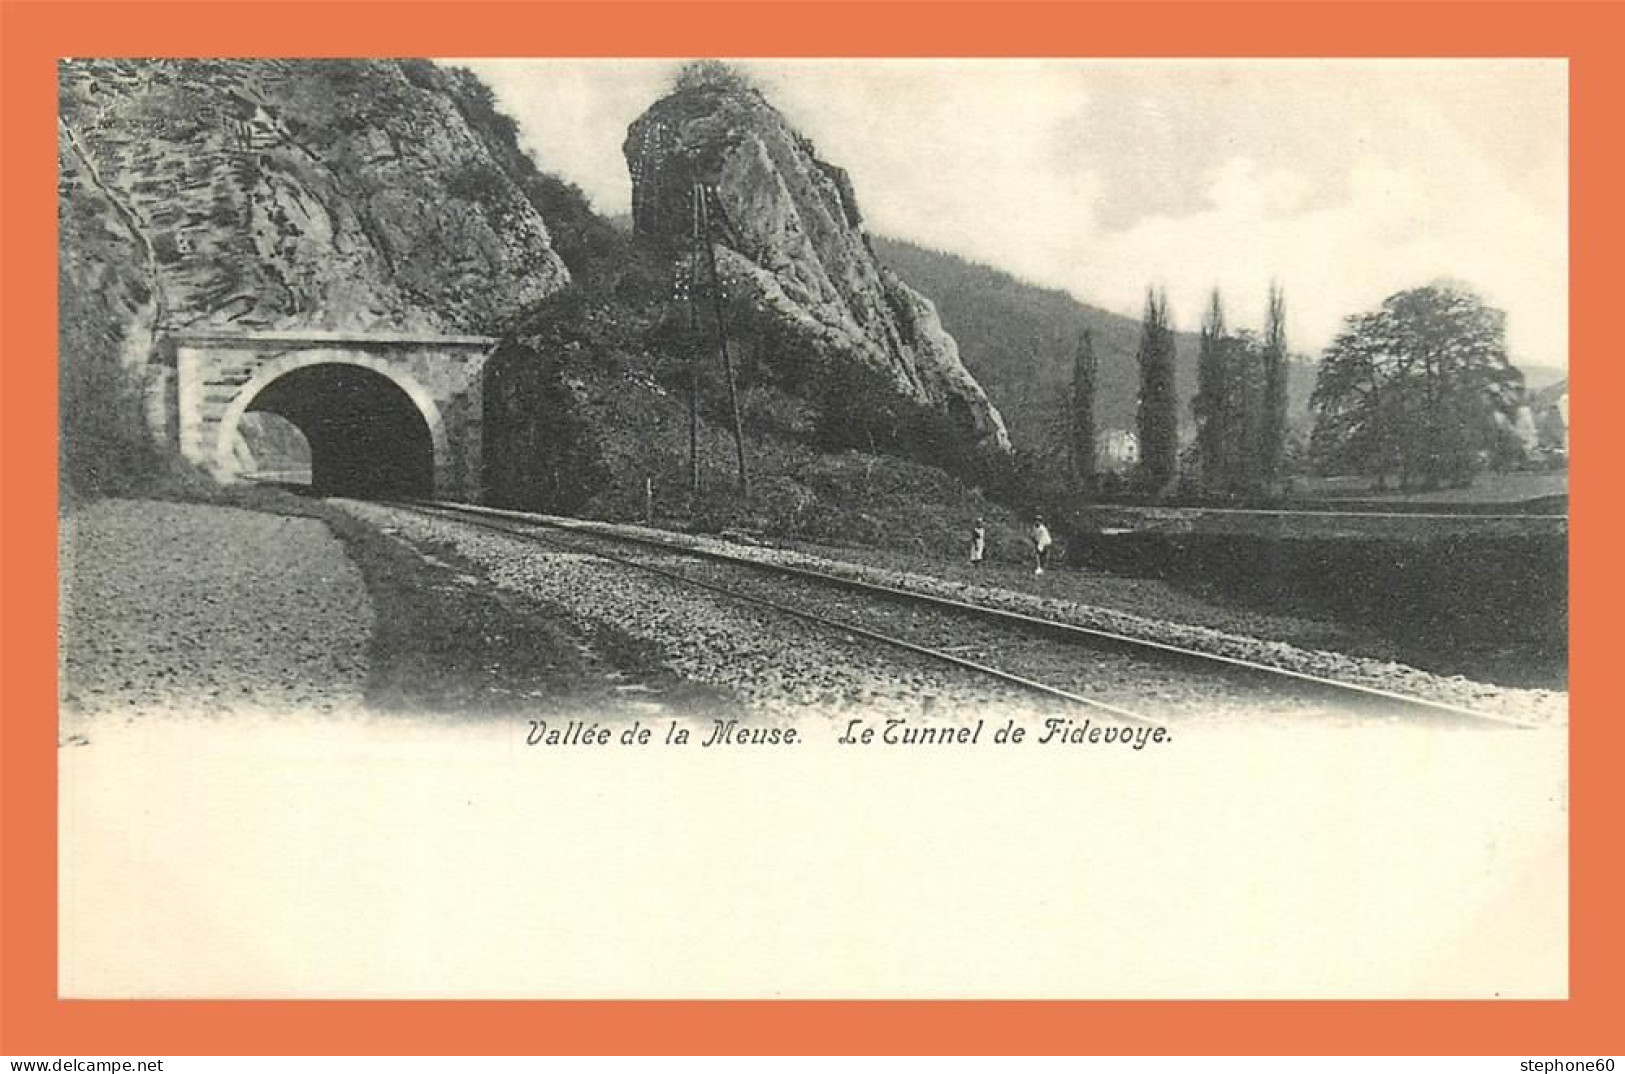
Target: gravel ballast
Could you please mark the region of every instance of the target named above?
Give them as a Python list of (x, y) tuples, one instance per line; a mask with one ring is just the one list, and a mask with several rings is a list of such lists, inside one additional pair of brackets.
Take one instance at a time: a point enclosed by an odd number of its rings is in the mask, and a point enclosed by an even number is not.
[(106, 714), (259, 712), (268, 714), (359, 709), (366, 679), (366, 647), (374, 616), (360, 574), (338, 541), (320, 521), (213, 505), (135, 500), (107, 500), (80, 507), (62, 520), (59, 534), (61, 613), (59, 621), (60, 693), (65, 718)]
[[(417, 541), (450, 541), (460, 553), (481, 564), (496, 585), (559, 603), (589, 618), (605, 618), (658, 644), (679, 673), (743, 693), (756, 706), (788, 711), (884, 704), (934, 707), (936, 711), (1013, 700), (1010, 689), (958, 684), (958, 675), (841, 640), (836, 632), (792, 623), (772, 613), (683, 589), (679, 583), (637, 577), (633, 570), (462, 523), (369, 504), (348, 505), (366, 519), (397, 527)], [(675, 537), (678, 541), (770, 562), (792, 564), (1176, 644), (1436, 700), (1529, 723), (1553, 724), (1566, 718), (1566, 694), (1513, 690), (1431, 675), (1402, 665), (1368, 660), (994, 588), (838, 562), (788, 551), (738, 545), (707, 538)], [(1160, 674), (1144, 683), (1151, 716), (1176, 708), (1185, 719), (1198, 715), (1236, 716), (1239, 705), (1197, 681), (1172, 680)], [(1112, 683), (1113, 699), (1132, 709), (1133, 684)], [(607, 533), (618, 528), (589, 522), (579, 529)], [(671, 534), (625, 526), (625, 530), (673, 538)]]
[(893, 715), (968, 713), (1028, 700), (1002, 687), (942, 670), (924, 660), (876, 653), (867, 642), (785, 618), (775, 613), (654, 577), (593, 555), (543, 546), (524, 538), (371, 503), (347, 501), (343, 505), (359, 517), (423, 545), (449, 544), (459, 556), (479, 565), (490, 583), (509, 593), (565, 610), (583, 623), (607, 625), (653, 645), (671, 672), (734, 696), (757, 718), (786, 719), (816, 711), (836, 716), (856, 710)]

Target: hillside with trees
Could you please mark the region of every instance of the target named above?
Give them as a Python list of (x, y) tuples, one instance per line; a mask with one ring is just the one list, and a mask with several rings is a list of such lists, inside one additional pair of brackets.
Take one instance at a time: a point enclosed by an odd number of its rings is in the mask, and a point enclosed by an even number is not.
[[(1067, 424), (1076, 354), (1083, 331), (1090, 331), (1097, 364), (1094, 421), (1099, 436), (1137, 430), (1140, 372), (1137, 357), (1141, 343), (1141, 321), (1088, 305), (1061, 291), (1029, 283), (1010, 274), (957, 256), (895, 239), (875, 237), (873, 244), (881, 259), (935, 302), (944, 325), (959, 343), (961, 358), (1004, 416), (1013, 443), (1032, 452), (1063, 448), (1069, 437)], [(1186, 332), (1173, 332), (1176, 417), (1182, 430), (1193, 429), (1200, 337)], [(1308, 400), (1314, 384), (1314, 365), (1296, 357), (1288, 364), (1287, 411), (1289, 426), (1301, 436), (1307, 436)], [(1177, 320), (1181, 311), (1170, 310), (1170, 320)]]

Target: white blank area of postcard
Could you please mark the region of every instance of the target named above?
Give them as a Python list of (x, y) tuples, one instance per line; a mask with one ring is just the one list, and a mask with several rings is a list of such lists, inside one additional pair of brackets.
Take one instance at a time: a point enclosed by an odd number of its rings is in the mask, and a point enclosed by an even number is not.
[(95, 727), (88, 746), (60, 749), (60, 994), (69, 997), (551, 998), (778, 997), (1167, 998), (1564, 997), (1567, 986), (1566, 731), (1453, 731), (1401, 725), (1349, 728), (1214, 727), (1181, 732), (1162, 750), (1082, 748), (857, 749), (835, 745), (835, 726), (808, 726), (810, 743), (792, 749), (542, 748), (525, 745), (526, 724), (173, 720)]

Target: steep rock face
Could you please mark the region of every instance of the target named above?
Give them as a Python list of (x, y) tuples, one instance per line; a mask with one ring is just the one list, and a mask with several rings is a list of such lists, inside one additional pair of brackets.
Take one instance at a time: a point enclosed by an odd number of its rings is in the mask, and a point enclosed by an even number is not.
[(932, 303), (879, 263), (870, 248), (850, 180), (843, 170), (820, 159), (812, 146), (756, 90), (732, 81), (692, 85), (663, 98), (632, 124), (623, 148), (633, 180), (634, 232), (681, 250), (693, 232), (693, 184), (712, 185), (720, 212), (718, 261), (732, 321), (748, 334), (793, 339), (794, 346), (822, 362), (855, 360), (886, 371), (905, 395), (949, 413), (983, 442), (1010, 447), (1002, 418), (960, 360), (954, 339), (943, 328)]
[(563, 287), (570, 278), (541, 217), (463, 113), (461, 77), (426, 63), (406, 61), (168, 61), (92, 60), (61, 63), (59, 147), (65, 281), (78, 291), (96, 288), (103, 277), (118, 277), (118, 292), (104, 304), (124, 311), (126, 324), (108, 330), (122, 337), (127, 360), (151, 346), (154, 327), (373, 329), (488, 332), (514, 311)]
[(151, 257), (140, 241), (141, 235), (85, 175), (65, 137), (59, 134), (59, 161), (64, 182), (59, 201), (60, 254), (58, 272), (61, 417), (61, 480), (65, 502), (73, 492), (93, 493), (124, 488), (135, 478), (157, 469), (160, 459), (152, 434), (171, 432), (145, 411), (141, 393), (142, 378), (130, 375), (153, 351), (159, 313), (158, 295), (149, 274)]

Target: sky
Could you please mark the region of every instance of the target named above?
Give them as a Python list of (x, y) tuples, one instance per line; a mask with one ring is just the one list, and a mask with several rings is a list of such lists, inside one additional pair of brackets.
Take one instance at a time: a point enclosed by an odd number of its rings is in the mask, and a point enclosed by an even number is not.
[[(1465, 283), (1508, 314), (1508, 345), (1515, 363), (1567, 367), (1568, 72), (1563, 60), (1167, 60), (734, 60), (826, 160), (848, 169), (869, 231), (960, 254), (1115, 312), (1138, 317), (1148, 284), (1166, 287), (1176, 327), (1195, 330), (1212, 289), (1220, 289), (1230, 327), (1260, 327), (1272, 279), (1286, 291), (1290, 345), (1304, 354), (1320, 351), (1350, 314), (1373, 309), (1390, 293), (1444, 279)], [(631, 121), (668, 90), (682, 60), (448, 60), (473, 69), (490, 84), (542, 167), (579, 185), (603, 213), (627, 212), (631, 188), (620, 146)]]

